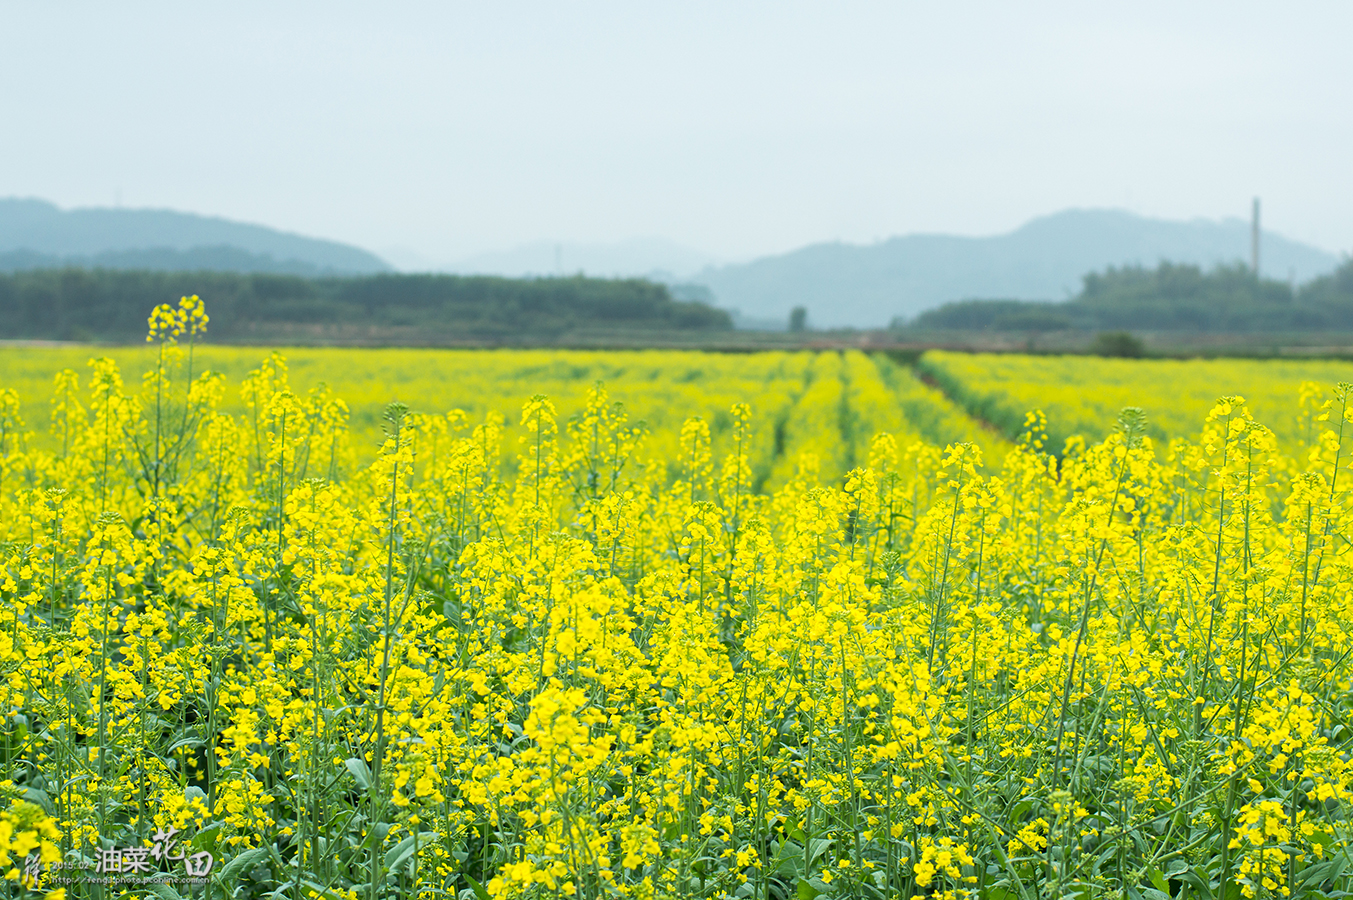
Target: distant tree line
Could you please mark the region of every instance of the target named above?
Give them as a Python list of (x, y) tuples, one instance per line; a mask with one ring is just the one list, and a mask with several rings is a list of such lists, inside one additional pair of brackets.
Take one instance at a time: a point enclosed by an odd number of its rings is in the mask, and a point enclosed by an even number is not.
[(1080, 294), (1065, 302), (1002, 300), (961, 300), (924, 312), (909, 323), (895, 323), (895, 327), (929, 330), (1036, 332), (1067, 330), (1117, 330), (1215, 332), (1221, 333), (1288, 332), (1319, 330), (1353, 331), (1353, 259), (1332, 273), (1311, 281), (1296, 291), (1287, 283), (1258, 277), (1243, 265), (1221, 266), (1206, 272), (1196, 266), (1164, 262), (1154, 268), (1136, 267), (1112, 268), (1085, 276)]
[(350, 274), (294, 258), (278, 259), (267, 254), (255, 253), (228, 245), (192, 247), (188, 249), (158, 248), (103, 251), (92, 255), (53, 255), (24, 249), (0, 252), (0, 272), (70, 268), (127, 270), (202, 271), (281, 274), (311, 277), (339, 276)]
[(383, 274), (359, 277), (307, 278), (289, 275), (218, 272), (141, 271), (67, 268), (0, 273), (0, 337), (122, 341), (144, 337), (148, 311), (156, 305), (196, 293), (206, 302), (214, 340), (297, 339), (323, 341), (328, 337), (415, 340), (420, 343), (469, 339), (557, 338), (574, 331), (659, 332), (731, 329), (731, 315), (702, 302), (675, 300), (665, 286), (642, 280), (612, 280), (581, 277), (526, 279), (472, 276)]

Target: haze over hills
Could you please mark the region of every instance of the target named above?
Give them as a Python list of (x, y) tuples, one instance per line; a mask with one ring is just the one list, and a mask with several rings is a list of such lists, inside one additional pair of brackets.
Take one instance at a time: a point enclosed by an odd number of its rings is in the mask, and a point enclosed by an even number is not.
[[(1062, 301), (1078, 292), (1085, 274), (1132, 263), (1150, 267), (1163, 260), (1206, 267), (1249, 260), (1250, 224), (1242, 219), (1165, 221), (1116, 210), (1068, 210), (1032, 220), (1008, 234), (985, 237), (919, 234), (892, 238), (870, 246), (823, 243), (742, 263), (723, 264), (708, 254), (662, 238), (644, 238), (607, 244), (541, 241), (433, 267), (415, 254), (399, 259), (401, 269), (521, 277), (583, 274), (601, 278), (644, 278), (667, 283), (676, 299), (701, 300), (735, 312), (742, 327), (784, 327), (794, 306), (806, 307), (810, 327), (881, 327), (951, 301), (976, 298)], [(218, 218), (164, 210), (90, 208), (63, 210), (44, 200), (0, 198), (0, 272), (62, 267), (188, 271), (260, 272), (311, 277), (391, 272), (394, 268), (379, 256), (357, 247)], [(1265, 231), (1262, 239), (1261, 271), (1270, 278), (1303, 282), (1335, 270), (1341, 260), (1332, 253)]]
[(338, 242), (301, 236), (261, 226), (169, 210), (105, 208), (63, 209), (40, 199), (0, 198), (0, 269), (13, 270), (67, 265), (184, 270), (256, 271), (308, 275), (368, 274), (392, 270), (388, 263), (368, 251)]
[(516, 277), (583, 273), (595, 277), (635, 277), (654, 276), (661, 280), (682, 280), (699, 271), (719, 264), (720, 260), (704, 252), (661, 238), (649, 237), (611, 243), (592, 243), (539, 241), (506, 250), (479, 254), (459, 260), (445, 267), (447, 271), (463, 274), (483, 274)]
[(268, 254), (254, 253), (228, 245), (214, 245), (179, 250), (167, 248), (112, 250), (90, 255), (63, 255), (35, 253), (29, 250), (0, 251), (0, 273), (63, 268), (195, 272), (261, 273), (298, 276), (312, 278), (361, 274), (291, 258), (279, 260)]
[[(1062, 300), (1079, 291), (1084, 274), (1109, 267), (1136, 264), (1152, 266), (1163, 260), (1207, 267), (1250, 258), (1250, 223), (1239, 219), (1179, 222), (1151, 219), (1116, 210), (1069, 210), (1035, 219), (1008, 234), (986, 237), (919, 234), (893, 238), (870, 246), (824, 243), (746, 263), (706, 269), (689, 280), (709, 286), (719, 306), (737, 311), (745, 325), (755, 321), (783, 323), (795, 305), (807, 308), (810, 327), (883, 327), (897, 317), (909, 318), (948, 301), (970, 298)], [(1335, 269), (1341, 260), (1335, 255), (1264, 230), (1261, 242), (1261, 271), (1269, 277), (1306, 281)]]

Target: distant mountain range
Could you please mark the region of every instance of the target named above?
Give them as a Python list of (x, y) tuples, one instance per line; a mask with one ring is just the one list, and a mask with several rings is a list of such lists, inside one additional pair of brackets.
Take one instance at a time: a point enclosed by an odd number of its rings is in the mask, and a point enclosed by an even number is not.
[(0, 271), (71, 265), (125, 269), (210, 270), (311, 275), (367, 274), (392, 271), (392, 267), (375, 254), (347, 244), (291, 234), (262, 226), (167, 210), (91, 208), (64, 210), (39, 199), (0, 198)]
[[(609, 244), (539, 242), (435, 267), (444, 271), (517, 277), (585, 274), (595, 277), (645, 277), (668, 284), (679, 299), (705, 300), (735, 312), (742, 327), (784, 327), (794, 306), (806, 307), (810, 327), (881, 327), (957, 299), (1063, 300), (1079, 292), (1083, 275), (1110, 267), (1137, 264), (1150, 267), (1164, 260), (1207, 267), (1249, 259), (1250, 223), (1239, 219), (1179, 222), (1151, 219), (1116, 210), (1069, 210), (1033, 220), (1008, 234), (986, 237), (919, 234), (893, 238), (869, 246), (825, 242), (743, 263), (722, 265), (708, 255), (662, 238), (645, 238)], [(0, 272), (74, 265), (90, 268), (254, 272), (308, 276), (369, 274), (394, 271), (385, 259), (357, 247), (217, 218), (170, 211), (96, 208), (64, 210), (37, 199), (0, 199)], [(1261, 271), (1270, 278), (1304, 282), (1335, 269), (1341, 260), (1332, 253), (1265, 231), (1262, 236)]]
[[(906, 319), (948, 301), (975, 298), (1063, 300), (1079, 291), (1083, 275), (1112, 266), (1139, 264), (1152, 267), (1162, 260), (1208, 267), (1250, 258), (1250, 224), (1242, 220), (1176, 222), (1151, 219), (1116, 210), (1069, 210), (1033, 220), (1011, 233), (989, 237), (915, 235), (893, 238), (870, 246), (824, 243), (742, 264), (705, 269), (688, 280), (708, 286), (719, 306), (737, 311), (743, 324), (785, 322), (794, 306), (806, 307), (810, 327), (884, 327), (896, 317)], [(1305, 281), (1334, 270), (1341, 260), (1332, 254), (1264, 230), (1261, 241), (1261, 270), (1267, 277)]]
[(534, 242), (508, 250), (485, 253), (462, 259), (445, 267), (446, 271), (464, 274), (483, 274), (518, 277), (583, 273), (593, 277), (650, 277), (664, 281), (683, 280), (698, 271), (717, 265), (719, 261), (707, 254), (662, 238), (638, 238), (614, 243)]

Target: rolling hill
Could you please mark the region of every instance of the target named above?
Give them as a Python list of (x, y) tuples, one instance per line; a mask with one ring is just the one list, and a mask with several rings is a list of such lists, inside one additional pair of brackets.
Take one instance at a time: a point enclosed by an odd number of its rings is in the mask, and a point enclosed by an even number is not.
[(10, 271), (66, 265), (127, 269), (211, 270), (306, 275), (371, 274), (392, 271), (388, 263), (368, 251), (338, 242), (307, 237), (256, 225), (170, 210), (87, 208), (65, 210), (39, 199), (0, 198), (0, 270)]
[[(1177, 222), (1151, 219), (1116, 210), (1069, 210), (1033, 220), (1009, 234), (985, 237), (920, 234), (893, 238), (870, 246), (824, 243), (742, 264), (705, 269), (689, 280), (709, 286), (719, 306), (737, 311), (744, 321), (785, 322), (792, 307), (805, 306), (811, 327), (882, 327), (898, 317), (909, 318), (949, 301), (968, 298), (1061, 300), (1078, 293), (1084, 274), (1111, 266), (1154, 265), (1162, 260), (1210, 267), (1249, 258), (1250, 224), (1241, 220)], [(1264, 231), (1261, 250), (1261, 268), (1268, 277), (1305, 281), (1333, 271), (1340, 262), (1334, 254)]]

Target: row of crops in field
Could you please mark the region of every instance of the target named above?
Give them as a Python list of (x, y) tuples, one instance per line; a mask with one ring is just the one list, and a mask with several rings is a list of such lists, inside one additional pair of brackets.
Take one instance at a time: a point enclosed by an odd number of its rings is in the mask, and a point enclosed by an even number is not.
[[(254, 414), (238, 388), (247, 379), (284, 379), (301, 402), (316, 407), (341, 400), (354, 463), (368, 463), (384, 439), (383, 410), (393, 400), (404, 404), (411, 412), (440, 417), (454, 408), (472, 425), (495, 418), (515, 440), (523, 400), (538, 394), (549, 397), (564, 421), (584, 407), (589, 392), (598, 382), (646, 433), (645, 444), (655, 456), (673, 456), (682, 421), (697, 414), (708, 422), (716, 452), (722, 453), (731, 428), (730, 407), (744, 401), (754, 409), (755, 423), (747, 451), (759, 488), (773, 476), (782, 484), (803, 452), (816, 454), (825, 480), (839, 479), (867, 450), (872, 435), (888, 429), (904, 443), (919, 440), (938, 445), (976, 441), (990, 458), (998, 458), (1009, 443), (973, 421), (937, 389), (923, 384), (906, 366), (858, 352), (729, 354), (688, 351), (524, 351), (368, 350), (297, 348), (280, 351), (202, 345), (179, 361), (178, 375), (186, 380), (206, 371), (225, 377), (218, 410), (231, 415)], [(50, 422), (57, 397), (52, 390), (54, 373), (69, 370), (69, 385), (89, 378), (89, 348), (11, 348), (0, 355), (0, 382), (23, 408), (25, 420)], [(159, 349), (145, 347), (96, 350), (134, 380), (156, 370)], [(34, 434), (37, 445), (51, 440), (51, 432)]]
[(1240, 395), (1256, 418), (1272, 429), (1287, 449), (1313, 443), (1323, 428), (1320, 418), (1337, 382), (1353, 380), (1353, 362), (1308, 360), (1135, 360), (1072, 356), (1032, 356), (1001, 354), (968, 354), (934, 351), (924, 354), (916, 368), (922, 377), (936, 384), (967, 409), (1006, 432), (1016, 434), (1029, 410), (1038, 409), (1046, 413), (1050, 434), (1058, 447), (1073, 435), (1099, 441), (1113, 430), (1118, 412), (1127, 405), (1142, 408), (1148, 417), (1148, 430), (1158, 441), (1197, 436), (1200, 424), (1219, 396)]
[[(189, 302), (154, 314), (144, 350), (10, 350), (0, 356), (0, 699), (8, 715), (0, 726), (0, 842), (9, 894), (64, 890), (67, 896), (583, 898), (1138, 897), (1325, 896), (1348, 887), (1353, 606), (1347, 387), (1300, 388), (1307, 376), (1236, 370), (1277, 434), (1235, 397), (1187, 400), (1226, 380), (1211, 370), (1144, 373), (1134, 409), (1085, 413), (1091, 397), (1027, 389), (1047, 360), (926, 356), (919, 370), (859, 353), (292, 352), (282, 355), (193, 345), (206, 316)], [(1045, 407), (1049, 419), (1022, 413), (1002, 438), (922, 380), (938, 382), (971, 408)], [(1082, 361), (1081, 385), (1121, 376), (1110, 364)], [(1088, 434), (1064, 446), (1047, 438), (1058, 427)]]

